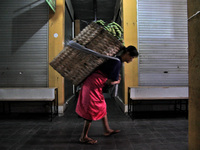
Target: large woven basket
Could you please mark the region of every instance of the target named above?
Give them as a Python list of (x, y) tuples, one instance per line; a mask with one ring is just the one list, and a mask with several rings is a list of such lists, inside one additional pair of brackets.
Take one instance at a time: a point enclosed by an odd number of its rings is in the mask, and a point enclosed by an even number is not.
[[(56, 71), (69, 80), (71, 80), (74, 85), (78, 85), (84, 81), (94, 70), (106, 60), (105, 58), (101, 58), (96, 56), (73, 48), (69, 46), (66, 46), (51, 62), (50, 64)], [(105, 55), (110, 56), (114, 56), (120, 49), (123, 46), (122, 43), (113, 36), (107, 31), (105, 30), (99, 25), (93, 22), (90, 24), (81, 31), (73, 40), (74, 41), (88, 48)]]

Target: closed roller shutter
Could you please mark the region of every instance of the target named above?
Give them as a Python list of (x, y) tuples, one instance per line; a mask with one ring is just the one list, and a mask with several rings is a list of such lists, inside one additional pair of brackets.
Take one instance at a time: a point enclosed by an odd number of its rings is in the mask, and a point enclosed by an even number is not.
[(187, 0), (138, 0), (138, 38), (139, 42), (138, 45), (140, 54), (139, 59), (139, 85), (144, 86), (148, 85), (163, 86), (184, 86), (188, 85), (188, 45), (187, 22)]
[(48, 86), (48, 13), (48, 6), (44, 0), (2, 0), (0, 3), (0, 52), (0, 87), (44, 87)]

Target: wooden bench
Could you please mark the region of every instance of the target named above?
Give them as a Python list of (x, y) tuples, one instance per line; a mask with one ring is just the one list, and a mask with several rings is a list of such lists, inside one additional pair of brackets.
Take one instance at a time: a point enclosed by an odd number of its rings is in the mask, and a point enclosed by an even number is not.
[(51, 122), (54, 114), (58, 114), (58, 92), (57, 88), (0, 88), (0, 102), (3, 102), (3, 112), (5, 112), (5, 102), (8, 102), (9, 104), (9, 112), (11, 112), (10, 102), (46, 102), (48, 103), (50, 107), (51, 120)]
[[(138, 101), (139, 102), (144, 101), (148, 101), (149, 103), (157, 101), (169, 101), (173, 102), (174, 106), (174, 111), (176, 112), (177, 110), (182, 111), (184, 111), (186, 114), (187, 116), (188, 108), (188, 87), (175, 87), (171, 86), (167, 87), (151, 86), (139, 86), (135, 87), (129, 87), (128, 90), (128, 114), (133, 120), (136, 116), (136, 112), (135, 109), (136, 105), (139, 105)], [(186, 110), (181, 109), (183, 108), (183, 104), (185, 109)]]

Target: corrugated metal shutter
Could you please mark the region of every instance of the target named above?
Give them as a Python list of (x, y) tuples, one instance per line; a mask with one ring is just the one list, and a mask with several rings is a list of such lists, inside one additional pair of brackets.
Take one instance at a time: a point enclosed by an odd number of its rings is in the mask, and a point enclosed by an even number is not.
[(44, 87), (48, 86), (48, 18), (49, 14), (48, 10), (49, 8), (45, 1), (45, 0), (4, 0), (0, 2), (0, 51), (0, 87)]
[(138, 45), (140, 54), (139, 59), (139, 85), (151, 85), (164, 86), (162, 85), (171, 86), (177, 86), (188, 85), (188, 45), (187, 22), (187, 0), (138, 0), (138, 31), (139, 41)]

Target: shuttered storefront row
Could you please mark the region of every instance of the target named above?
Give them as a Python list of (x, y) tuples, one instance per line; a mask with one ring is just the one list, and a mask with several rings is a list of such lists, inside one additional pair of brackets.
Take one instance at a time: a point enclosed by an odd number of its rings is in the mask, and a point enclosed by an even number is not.
[(48, 86), (48, 17), (49, 13), (48, 10), (48, 6), (44, 0), (36, 1), (38, 0), (4, 0), (0, 2), (0, 44), (0, 87), (44, 87)]
[(138, 0), (138, 45), (140, 54), (139, 59), (139, 85), (142, 86), (188, 86), (188, 45), (187, 22), (187, 0)]

